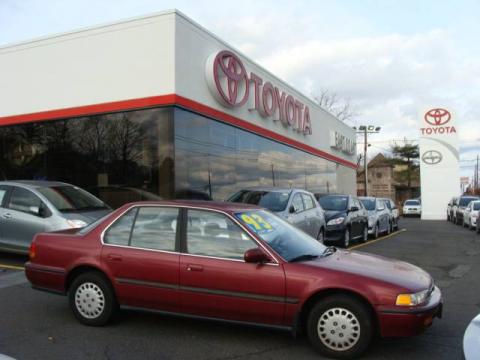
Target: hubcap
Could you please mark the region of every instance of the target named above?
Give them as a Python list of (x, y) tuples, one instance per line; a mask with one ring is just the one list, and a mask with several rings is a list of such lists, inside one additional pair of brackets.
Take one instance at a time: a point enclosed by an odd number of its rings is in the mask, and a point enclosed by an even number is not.
[(79, 286), (76, 291), (75, 296), (75, 304), (77, 309), (82, 316), (89, 319), (94, 319), (100, 316), (104, 310), (105, 304), (105, 298), (103, 292), (98, 285), (90, 282), (86, 282)]
[(368, 228), (366, 225), (364, 228), (364, 233), (363, 240), (366, 241), (368, 240)]
[(359, 322), (355, 315), (347, 309), (341, 308), (333, 308), (324, 312), (318, 321), (317, 330), (320, 341), (328, 348), (335, 351), (345, 351), (351, 349), (359, 340), (361, 331)]
[(347, 229), (345, 232), (345, 236), (344, 243), (346, 249), (349, 246), (350, 238), (349, 230)]

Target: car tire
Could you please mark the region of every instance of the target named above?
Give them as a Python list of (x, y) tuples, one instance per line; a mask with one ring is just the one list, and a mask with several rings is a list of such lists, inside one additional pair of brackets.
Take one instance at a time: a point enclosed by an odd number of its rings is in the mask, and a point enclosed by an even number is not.
[(350, 229), (347, 227), (344, 234), (343, 241), (343, 247), (346, 249), (350, 245), (351, 239)]
[(374, 336), (374, 323), (369, 309), (360, 301), (353, 297), (346, 295), (333, 295), (322, 299), (313, 307), (308, 316), (307, 321), (307, 332), (308, 338), (313, 347), (324, 356), (340, 359), (348, 359), (357, 358), (367, 350)]
[(391, 222), (390, 221), (387, 229), (387, 235), (390, 235), (392, 232), (392, 227), (393, 227)]
[(109, 281), (102, 274), (95, 272), (88, 272), (80, 275), (73, 281), (68, 294), (70, 306), (76, 318), (83, 324), (91, 326), (103, 326), (112, 318), (118, 307), (114, 291)]
[(325, 231), (323, 227), (322, 227), (319, 232), (317, 236), (317, 240), (321, 243), (323, 244), (325, 241)]
[(361, 239), (362, 243), (366, 243), (368, 240), (368, 223), (364, 225), (363, 234)]
[(376, 239), (379, 237), (379, 224), (377, 224), (379, 223), (375, 224), (375, 227), (373, 233), (373, 238)]

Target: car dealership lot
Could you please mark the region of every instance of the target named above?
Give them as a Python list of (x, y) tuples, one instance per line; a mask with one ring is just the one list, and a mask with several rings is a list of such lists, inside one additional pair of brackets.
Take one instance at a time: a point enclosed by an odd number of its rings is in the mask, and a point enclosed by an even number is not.
[[(70, 358), (127, 359), (139, 357), (157, 359), (270, 359), (319, 359), (304, 337), (294, 340), (289, 333), (279, 331), (133, 312), (122, 312), (116, 321), (103, 328), (86, 327), (78, 323), (71, 312), (65, 297), (33, 291), (23, 279), (22, 272), (14, 269), (25, 259), (1, 254), (0, 263), (9, 266), (0, 270), (0, 307), (2, 314), (0, 325), (0, 352), (21, 359), (37, 359), (42, 358), (57, 359)], [(433, 222), (414, 219), (402, 219), (400, 227), (408, 230), (385, 239), (357, 247), (358, 250), (401, 259), (420, 266), (431, 273), (442, 290), (445, 300), (443, 319), (436, 319), (432, 327), (424, 334), (414, 338), (378, 341), (363, 358), (369, 359), (398, 359), (411, 358), (460, 359), (463, 333), (470, 320), (480, 311), (480, 302), (478, 298), (480, 263), (480, 236), (468, 230), (447, 222)]]

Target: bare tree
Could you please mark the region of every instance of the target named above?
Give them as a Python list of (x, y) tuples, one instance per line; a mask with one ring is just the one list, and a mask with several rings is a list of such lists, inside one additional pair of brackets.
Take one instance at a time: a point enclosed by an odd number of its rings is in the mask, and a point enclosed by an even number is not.
[(349, 98), (344, 99), (339, 97), (336, 93), (331, 93), (327, 90), (321, 90), (320, 95), (316, 95), (313, 97), (317, 104), (325, 110), (329, 112), (341, 121), (343, 122), (351, 120), (355, 117), (359, 115), (354, 108)]

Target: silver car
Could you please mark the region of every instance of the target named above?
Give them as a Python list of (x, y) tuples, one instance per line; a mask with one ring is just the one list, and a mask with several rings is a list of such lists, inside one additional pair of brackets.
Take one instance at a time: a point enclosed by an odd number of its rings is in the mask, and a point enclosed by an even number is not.
[(385, 204), (388, 209), (390, 213), (390, 215), (391, 231), (397, 229), (398, 231), (400, 214), (398, 208), (393, 200), (388, 198), (382, 198), (381, 200), (385, 200)]
[(379, 198), (371, 197), (359, 197), (359, 199), (362, 203), (368, 212), (368, 233), (374, 237), (374, 238), (378, 238), (380, 233), (390, 233), (392, 228), (391, 223), (390, 216), (390, 212), (386, 205), (384, 200)]
[(312, 193), (301, 189), (265, 188), (253, 188), (241, 190), (230, 197), (228, 201), (235, 202), (253, 204), (263, 207), (282, 217), (295, 226), (323, 243), (325, 235), (325, 221), (324, 212)]
[(47, 232), (75, 228), (80, 228), (108, 214), (111, 210), (105, 203), (84, 190), (75, 186), (66, 183), (45, 181), (0, 181), (0, 250), (10, 252), (27, 254), (32, 238), (39, 232)]

